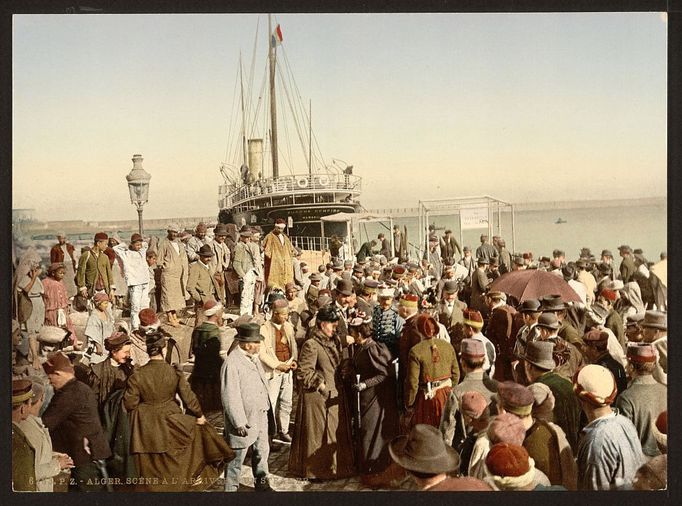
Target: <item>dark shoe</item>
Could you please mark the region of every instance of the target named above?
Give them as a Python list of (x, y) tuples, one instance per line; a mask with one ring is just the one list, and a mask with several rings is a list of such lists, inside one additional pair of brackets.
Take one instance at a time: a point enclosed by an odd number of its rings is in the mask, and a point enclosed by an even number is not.
[(254, 481), (254, 485), (255, 491), (260, 492), (274, 492), (275, 490), (271, 488), (269, 481), (267, 478), (255, 478)]
[(290, 435), (288, 434), (279, 433), (273, 437), (273, 441), (279, 443), (289, 445), (292, 443), (292, 439)]

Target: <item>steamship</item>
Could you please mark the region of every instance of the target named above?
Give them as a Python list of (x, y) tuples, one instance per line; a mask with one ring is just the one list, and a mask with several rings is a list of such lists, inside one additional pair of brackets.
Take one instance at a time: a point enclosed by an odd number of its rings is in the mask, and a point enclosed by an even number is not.
[[(250, 94), (244, 88), (241, 58), (239, 67), (240, 89), (238, 102), (241, 111), (231, 117), (241, 117), (240, 136), (232, 150), (225, 150), (235, 154), (236, 163), (223, 162), (219, 168), (224, 182), (219, 186), (219, 223), (234, 223), (239, 228), (245, 225), (260, 226), (266, 234), (273, 228), (276, 219), (283, 218), (287, 223), (287, 232), (295, 244), (310, 244), (311, 240), (318, 247), (322, 245), (319, 239), (322, 232), (320, 217), (341, 213), (360, 212), (361, 177), (353, 174), (353, 167), (340, 160), (331, 158), (331, 163), (325, 162), (313, 135), (310, 108), (307, 112), (300, 102), (292, 105), (292, 97), (299, 97), (298, 90), (291, 94), (286, 88), (295, 82), (291, 75), (284, 76), (289, 64), (277, 68), (277, 51), (284, 51), (282, 32), (278, 24), (273, 31), (270, 15), (268, 21), (269, 105), (269, 124), (262, 125), (264, 133), (259, 137), (251, 137), (250, 132), (255, 132), (261, 97), (254, 102), (247, 98)], [(280, 158), (287, 150), (278, 149), (278, 119), (285, 124), (284, 131), (296, 131), (303, 153), (298, 163), (294, 161), (282, 164)], [(346, 223), (324, 222), (324, 235), (327, 239), (333, 234), (343, 237), (347, 232)], [(289, 107), (288, 114), (278, 118), (276, 89), (283, 89)], [(289, 166), (289, 173), (284, 174), (279, 165)], [(287, 118), (293, 118), (294, 126), (286, 126)], [(296, 166), (306, 166), (304, 170), (292, 170)]]

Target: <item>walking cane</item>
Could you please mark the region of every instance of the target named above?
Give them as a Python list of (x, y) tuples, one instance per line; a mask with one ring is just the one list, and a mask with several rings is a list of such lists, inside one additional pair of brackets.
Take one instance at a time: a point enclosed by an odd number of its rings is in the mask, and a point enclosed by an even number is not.
[[(361, 428), (361, 407), (360, 394), (360, 390), (357, 390), (356, 393), (357, 416), (357, 424), (358, 434)], [(360, 375), (356, 373), (356, 385), (360, 385)]]

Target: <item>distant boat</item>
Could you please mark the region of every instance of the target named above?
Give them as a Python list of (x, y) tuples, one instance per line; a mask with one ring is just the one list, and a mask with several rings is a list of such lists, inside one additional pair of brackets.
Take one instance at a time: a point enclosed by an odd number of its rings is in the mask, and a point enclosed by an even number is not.
[(560, 224), (567, 223), (567, 221), (559, 217), (555, 222), (555, 224)]

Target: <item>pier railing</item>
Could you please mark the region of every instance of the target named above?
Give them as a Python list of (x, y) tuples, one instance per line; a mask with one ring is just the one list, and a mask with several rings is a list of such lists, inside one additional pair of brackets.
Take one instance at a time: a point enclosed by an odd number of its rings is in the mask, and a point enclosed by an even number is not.
[(224, 208), (230, 208), (236, 206), (249, 199), (263, 195), (265, 196), (290, 195), (300, 193), (329, 192), (349, 193), (356, 197), (361, 191), (361, 177), (353, 175), (339, 174), (311, 174), (300, 174), (261, 179), (253, 183), (236, 187), (226, 184), (219, 186), (219, 207)]

